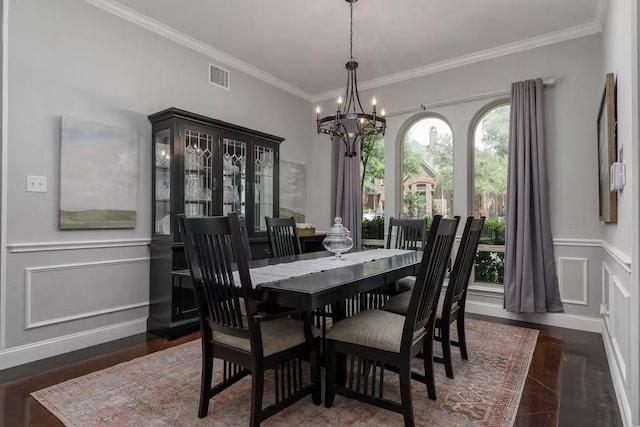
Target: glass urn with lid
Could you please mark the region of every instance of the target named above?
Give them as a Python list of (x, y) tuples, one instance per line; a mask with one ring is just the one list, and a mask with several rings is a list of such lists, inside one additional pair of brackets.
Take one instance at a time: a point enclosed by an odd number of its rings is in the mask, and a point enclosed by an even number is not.
[(335, 255), (337, 260), (341, 258), (342, 253), (349, 251), (353, 246), (353, 240), (350, 236), (350, 231), (342, 225), (342, 218), (336, 217), (334, 220), (334, 224), (328, 231), (323, 241), (323, 245), (327, 251), (331, 252)]

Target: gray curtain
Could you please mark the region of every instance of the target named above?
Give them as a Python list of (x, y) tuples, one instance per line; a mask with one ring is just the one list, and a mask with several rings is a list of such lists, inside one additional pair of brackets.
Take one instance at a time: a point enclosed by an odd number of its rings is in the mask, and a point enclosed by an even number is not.
[(331, 224), (333, 224), (334, 217), (341, 217), (343, 225), (349, 229), (354, 243), (353, 250), (361, 248), (362, 240), (362, 201), (360, 181), (360, 146), (356, 147), (357, 155), (353, 157), (349, 157), (345, 156), (346, 148), (344, 143), (339, 138), (334, 138), (332, 142), (332, 207), (331, 211), (333, 215)]
[(542, 79), (513, 83), (511, 95), (511, 118), (510, 122), (507, 197), (507, 225), (505, 257), (504, 306), (508, 311), (517, 313), (526, 312), (563, 312), (563, 307), (560, 298), (554, 256), (550, 219), (547, 170), (545, 147), (545, 128), (544, 87)]

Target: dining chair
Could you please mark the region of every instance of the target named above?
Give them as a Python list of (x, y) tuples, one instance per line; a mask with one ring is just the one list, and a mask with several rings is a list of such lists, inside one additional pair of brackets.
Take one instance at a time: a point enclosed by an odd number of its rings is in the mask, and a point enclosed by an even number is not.
[[(440, 220), (431, 245), (425, 247), (419, 267), (416, 281), (411, 293), (410, 305), (406, 316), (382, 310), (370, 310), (361, 312), (338, 322), (327, 332), (327, 372), (325, 406), (332, 407), (336, 394), (356, 399), (363, 402), (402, 414), (405, 426), (414, 426), (414, 421), (411, 392), (411, 382), (412, 376), (427, 384), (427, 394), (432, 399), (436, 398), (432, 361), (432, 357), (424, 358), (424, 376), (411, 372), (411, 362), (420, 351), (432, 356), (432, 351), (435, 310), (454, 240), (459, 218)], [(384, 398), (384, 370), (396, 371), (399, 375), (401, 403)], [(350, 366), (344, 384), (336, 384), (338, 358)]]
[[(436, 333), (434, 339), (442, 344), (443, 358), (435, 357), (434, 360), (445, 365), (446, 374), (448, 378), (454, 378), (451, 354), (451, 345), (459, 347), (462, 359), (468, 360), (465, 327), (465, 307), (468, 285), (484, 223), (486, 217), (474, 218), (470, 215), (466, 221), (460, 244), (445, 293), (439, 297), (436, 313), (435, 329)], [(410, 298), (410, 292), (405, 292), (391, 298), (382, 309), (399, 314), (407, 314)], [(452, 341), (450, 337), (450, 325), (456, 321), (458, 336), (458, 341)]]
[(268, 240), (271, 253), (271, 257), (280, 257), (297, 255), (301, 254), (301, 248), (297, 232), (296, 223), (294, 217), (284, 218), (279, 218), (265, 217), (266, 223)]
[[(385, 249), (423, 250), (425, 242), (425, 237), (427, 233), (425, 219), (401, 219), (392, 217), (390, 218)], [(346, 300), (346, 315), (351, 316), (365, 310), (380, 309), (389, 299), (391, 295), (395, 295), (401, 286), (403, 291), (409, 289), (404, 283), (413, 283), (415, 276), (409, 276), (400, 280), (393, 286), (385, 286), (361, 293)]]
[[(226, 217), (215, 217), (179, 218), (179, 226), (183, 240), (198, 310), (202, 341), (202, 363), (200, 395), (198, 417), (203, 418), (208, 414), (209, 400), (250, 373), (252, 380), (250, 426), (257, 426), (263, 421), (291, 404), (310, 394), (317, 405), (321, 402), (320, 375), (318, 356), (320, 331), (312, 326), (310, 314), (299, 314), (302, 320), (289, 318), (294, 312), (267, 313), (259, 311), (256, 293), (252, 286), (244, 241), (238, 216), (233, 213)], [(265, 371), (274, 370), (275, 404), (262, 408)], [(211, 388), (214, 358), (221, 359), (224, 365), (222, 382)], [(302, 360), (310, 360), (310, 380), (304, 385)], [(237, 274), (233, 270), (232, 265), (234, 260), (237, 267)]]
[(392, 239), (393, 241), (393, 248), (399, 249), (422, 250), (425, 244), (425, 240), (427, 231), (426, 223), (426, 219), (402, 219), (391, 217), (389, 223), (387, 238), (386, 249), (392, 249)]
[[(425, 243), (428, 243), (428, 240), (433, 238), (434, 234), (429, 232), (433, 230), (437, 230), (439, 222), (442, 218), (442, 215), (435, 215), (432, 219), (429, 229), (427, 229), (426, 223), (426, 219), (395, 220), (396, 221), (401, 221), (405, 222), (410, 221), (407, 225), (408, 230), (403, 232), (399, 230), (397, 232), (407, 235), (411, 235), (411, 227), (423, 227), (422, 236), (422, 242), (421, 247), (425, 247)], [(402, 292), (411, 290), (416, 278), (415, 276), (408, 276), (398, 280), (396, 284), (396, 292)], [(394, 226), (394, 218), (391, 218), (388, 235), (391, 236), (392, 232), (392, 227)], [(409, 248), (407, 249), (421, 250), (417, 248), (418, 244), (416, 241), (413, 248)], [(390, 248), (390, 239), (388, 236), (387, 248)], [(413, 223), (418, 220), (420, 224)]]

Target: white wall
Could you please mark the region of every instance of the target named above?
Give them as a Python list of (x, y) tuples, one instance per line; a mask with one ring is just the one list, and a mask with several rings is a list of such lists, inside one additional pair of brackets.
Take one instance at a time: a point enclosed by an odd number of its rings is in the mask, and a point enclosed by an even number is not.
[[(360, 97), (366, 101), (375, 93), (379, 105), (391, 112), (407, 108), (509, 89), (512, 82), (537, 77), (556, 79), (557, 84), (546, 89), (547, 151), (550, 191), (551, 220), (557, 261), (587, 263), (587, 277), (570, 274), (560, 278), (562, 289), (574, 300), (586, 300), (586, 304), (565, 303), (566, 323), (556, 315), (528, 315), (528, 320), (600, 331), (599, 307), (601, 296), (602, 226), (598, 219), (597, 162), (595, 123), (602, 84), (601, 35), (593, 35), (462, 67), (362, 92)], [(464, 216), (470, 212), (468, 186), (471, 160), (469, 156), (469, 129), (475, 114), (494, 99), (482, 99), (433, 108), (425, 112), (389, 116), (385, 142), (385, 216), (397, 216), (400, 212), (398, 174), (401, 139), (404, 131), (414, 120), (430, 112), (444, 116), (452, 127), (454, 143), (454, 214)], [(323, 165), (329, 162), (329, 138), (318, 136), (313, 146), (314, 158), (324, 160), (311, 164), (312, 180), (326, 186), (319, 194), (329, 194), (328, 168)], [(494, 315), (507, 315), (502, 309), (502, 295), (477, 291), (468, 308)], [(326, 225), (330, 216), (328, 209), (329, 200), (316, 197), (309, 211), (321, 213), (314, 221)], [(334, 100), (320, 104), (324, 112), (334, 109)]]
[[(281, 159), (307, 164), (312, 130), (311, 103), (221, 64), (231, 72), (229, 91), (210, 85), (207, 76), (210, 59), (79, 0), (10, 0), (9, 5), (8, 132), (7, 205), (8, 223), (6, 233), (9, 251), (6, 261), (6, 298), (0, 302), (6, 321), (0, 328), (5, 344), (0, 350), (0, 368), (52, 354), (146, 330), (149, 277), (147, 242), (151, 231), (150, 193), (151, 189), (151, 127), (146, 115), (173, 106), (283, 137)], [(134, 130), (139, 133), (140, 150), (137, 225), (133, 230), (59, 231), (58, 227), (60, 116), (85, 119)], [(25, 193), (26, 174), (47, 176), (49, 192), (43, 193)], [(24, 244), (41, 243), (34, 248)]]
[(638, 235), (640, 218), (638, 188), (638, 127), (638, 57), (638, 3), (633, 0), (608, 0), (603, 33), (603, 65), (601, 75), (603, 79), (606, 73), (615, 73), (617, 80), (617, 140), (618, 150), (623, 152), (622, 160), (626, 165), (626, 186), (618, 195), (618, 223), (605, 225), (602, 242), (608, 250), (605, 254), (602, 267), (605, 272), (603, 282), (609, 314), (605, 319), (603, 338), (616, 391), (625, 425), (640, 425), (640, 336), (639, 332), (640, 320), (638, 310), (640, 306), (639, 277), (637, 268), (639, 256)]

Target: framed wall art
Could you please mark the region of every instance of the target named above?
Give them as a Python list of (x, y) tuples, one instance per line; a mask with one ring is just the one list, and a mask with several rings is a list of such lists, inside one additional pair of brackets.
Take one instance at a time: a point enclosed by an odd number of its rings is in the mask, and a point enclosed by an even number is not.
[(606, 75), (604, 91), (600, 103), (597, 121), (598, 176), (599, 206), (599, 219), (607, 223), (613, 223), (617, 222), (617, 191), (610, 191), (610, 170), (611, 166), (616, 160), (617, 151), (616, 140), (616, 83), (614, 73), (610, 73)]
[(59, 229), (90, 229), (135, 228), (136, 222), (138, 175), (138, 132), (122, 129), (88, 121), (63, 117), (61, 123), (61, 164)]

